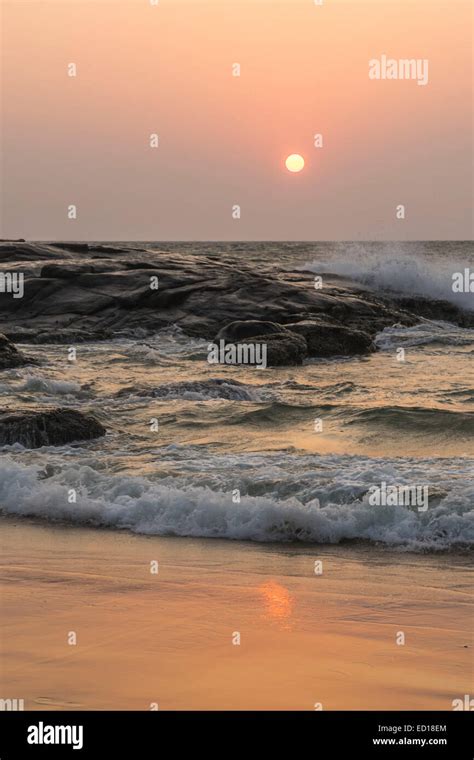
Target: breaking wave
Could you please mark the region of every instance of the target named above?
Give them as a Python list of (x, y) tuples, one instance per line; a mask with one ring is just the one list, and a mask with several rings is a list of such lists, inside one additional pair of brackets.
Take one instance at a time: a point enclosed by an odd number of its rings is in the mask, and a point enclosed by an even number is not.
[(174, 382), (165, 384), (149, 389), (126, 388), (118, 392), (118, 397), (134, 395), (142, 397), (149, 397), (166, 400), (177, 399), (203, 401), (218, 399), (242, 401), (259, 401), (269, 397), (264, 391), (260, 391), (258, 387), (245, 384), (235, 380), (231, 381), (217, 378), (207, 379), (208, 380)]
[(428, 345), (454, 347), (467, 346), (474, 343), (474, 330), (459, 327), (445, 321), (425, 321), (412, 327), (406, 327), (397, 325), (385, 328), (382, 332), (378, 333), (374, 341), (378, 350), (391, 351), (400, 347), (408, 348), (413, 347), (420, 347)]
[(28, 375), (24, 377), (24, 382), (17, 390), (22, 391), (39, 392), (48, 395), (74, 395), (80, 393), (82, 389), (80, 384), (76, 382), (63, 380), (56, 380), (49, 378), (32, 375)]
[(386, 251), (379, 252), (366, 250), (357, 246), (343, 257), (333, 257), (316, 259), (304, 265), (303, 269), (318, 274), (330, 273), (340, 275), (378, 290), (421, 296), (448, 301), (463, 309), (474, 310), (474, 292), (457, 293), (453, 292), (453, 274), (462, 272), (469, 267), (469, 261), (455, 260), (451, 255), (445, 258), (403, 253), (394, 249), (389, 255)]
[[(198, 537), (275, 542), (337, 543), (348, 540), (364, 540), (400, 548), (422, 551), (462, 549), (474, 546), (474, 482), (471, 462), (464, 459), (443, 460), (443, 475), (436, 459), (423, 461), (379, 459), (337, 456), (246, 455), (203, 458), (201, 451), (172, 446), (163, 456), (182, 457), (184, 473), (154, 481), (144, 477), (110, 476), (87, 466), (68, 465), (51, 476), (36, 465), (19, 463), (7, 455), (0, 463), (0, 505), (4, 514), (130, 531), (149, 535)], [(368, 488), (383, 481), (399, 485), (427, 484), (430, 490), (429, 507), (425, 513), (406, 506), (372, 506), (368, 499)], [(77, 489), (77, 504), (68, 503), (69, 488)], [(240, 503), (233, 503), (232, 494), (235, 488), (241, 489)]]

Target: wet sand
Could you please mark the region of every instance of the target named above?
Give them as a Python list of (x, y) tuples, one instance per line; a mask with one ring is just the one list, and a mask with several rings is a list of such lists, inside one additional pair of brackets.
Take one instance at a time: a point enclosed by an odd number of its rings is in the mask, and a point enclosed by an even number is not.
[[(1, 523), (2, 586), (1, 597), (2, 698), (24, 698), (26, 709), (147, 709), (156, 704), (161, 709), (314, 709), (319, 702), (323, 709), (452, 709), (452, 700), (472, 692), (472, 604), (469, 592), (469, 557), (458, 555), (423, 556), (364, 547), (271, 545), (216, 540), (148, 537), (110, 531), (54, 526), (9, 518)], [(322, 575), (314, 574), (316, 561), (322, 561)], [(76, 645), (67, 644), (71, 631), (78, 637)], [(153, 561), (158, 561), (158, 575), (149, 572)]]

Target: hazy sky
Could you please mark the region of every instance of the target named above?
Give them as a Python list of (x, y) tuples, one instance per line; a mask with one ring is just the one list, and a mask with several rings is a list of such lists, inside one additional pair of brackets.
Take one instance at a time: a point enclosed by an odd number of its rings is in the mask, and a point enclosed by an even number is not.
[[(472, 235), (472, 3), (467, 0), (371, 0), (324, 0), (322, 7), (309, 0), (162, 0), (154, 7), (149, 0), (57, 0), (52, 2), (3, 0), (2, 217), (0, 236), (45, 239), (184, 240), (257, 239), (469, 239)], [(369, 60), (381, 57), (428, 60), (428, 83), (422, 86), (414, 79), (369, 79)], [(289, 153), (301, 153), (307, 162), (301, 174), (290, 174), (283, 165)], [(78, 219), (68, 219), (68, 206), (76, 205)], [(150, 147), (150, 134), (159, 135), (159, 148)], [(323, 148), (314, 147), (314, 134), (322, 134)], [(405, 205), (405, 219), (397, 219), (397, 205)], [(77, 76), (67, 76), (70, 62), (77, 66)], [(232, 218), (235, 205), (240, 205), (241, 219)], [(233, 76), (233, 64), (240, 64), (240, 76)]]

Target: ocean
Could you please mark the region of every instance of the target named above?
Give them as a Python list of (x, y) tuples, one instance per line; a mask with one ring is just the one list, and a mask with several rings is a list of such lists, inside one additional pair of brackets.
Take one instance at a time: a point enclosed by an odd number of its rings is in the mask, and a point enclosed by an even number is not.
[[(437, 319), (421, 318), (416, 326), (392, 325), (376, 335), (377, 352), (365, 356), (306, 360), (302, 366), (265, 368), (212, 365), (207, 362), (208, 341), (188, 336), (174, 324), (152, 334), (140, 329), (118, 332), (112, 340), (78, 343), (76, 361), (69, 361), (66, 344), (20, 345), (39, 365), (6, 370), (0, 377), (1, 405), (4, 409), (58, 407), (90, 411), (108, 430), (106, 437), (79, 444), (28, 450), (17, 444), (0, 450), (0, 505), (4, 514), (82, 526), (87, 525), (148, 535), (230, 539), (280, 543), (335, 544), (351, 541), (406, 552), (466, 551), (474, 545), (474, 331)], [(237, 269), (240, 260), (266, 274), (276, 268), (317, 273), (328, 271), (381, 292), (394, 292), (450, 301), (468, 310), (474, 310), (474, 292), (452, 293), (452, 274), (474, 266), (474, 252), (470, 243), (207, 243), (150, 243), (145, 246), (150, 260), (162, 250), (191, 255), (204, 252)], [(409, 504), (371, 503), (370, 492), (380, 486), (428, 487), (429, 505), (425, 511)], [(134, 258), (134, 244), (123, 244)], [(88, 254), (77, 253), (77, 260), (84, 263)]]

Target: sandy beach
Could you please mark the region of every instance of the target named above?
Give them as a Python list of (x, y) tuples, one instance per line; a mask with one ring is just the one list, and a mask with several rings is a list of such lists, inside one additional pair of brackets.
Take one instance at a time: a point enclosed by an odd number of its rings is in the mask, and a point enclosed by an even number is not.
[[(190, 709), (313, 709), (317, 702), (325, 709), (451, 709), (452, 700), (472, 691), (472, 610), (468, 583), (469, 557), (460, 555), (423, 556), (366, 547), (272, 545), (217, 540), (149, 537), (85, 528), (54, 526), (11, 518), (2, 518), (2, 696), (25, 699), (25, 710), (120, 709), (148, 710), (154, 702), (163, 710)], [(74, 630), (78, 644), (68, 645), (68, 635)], [(314, 574), (316, 561), (322, 561), (322, 575)], [(149, 571), (153, 560), (158, 562), (158, 575)], [(405, 634), (405, 645), (396, 644), (400, 631)], [(232, 643), (240, 633), (240, 646)]]

